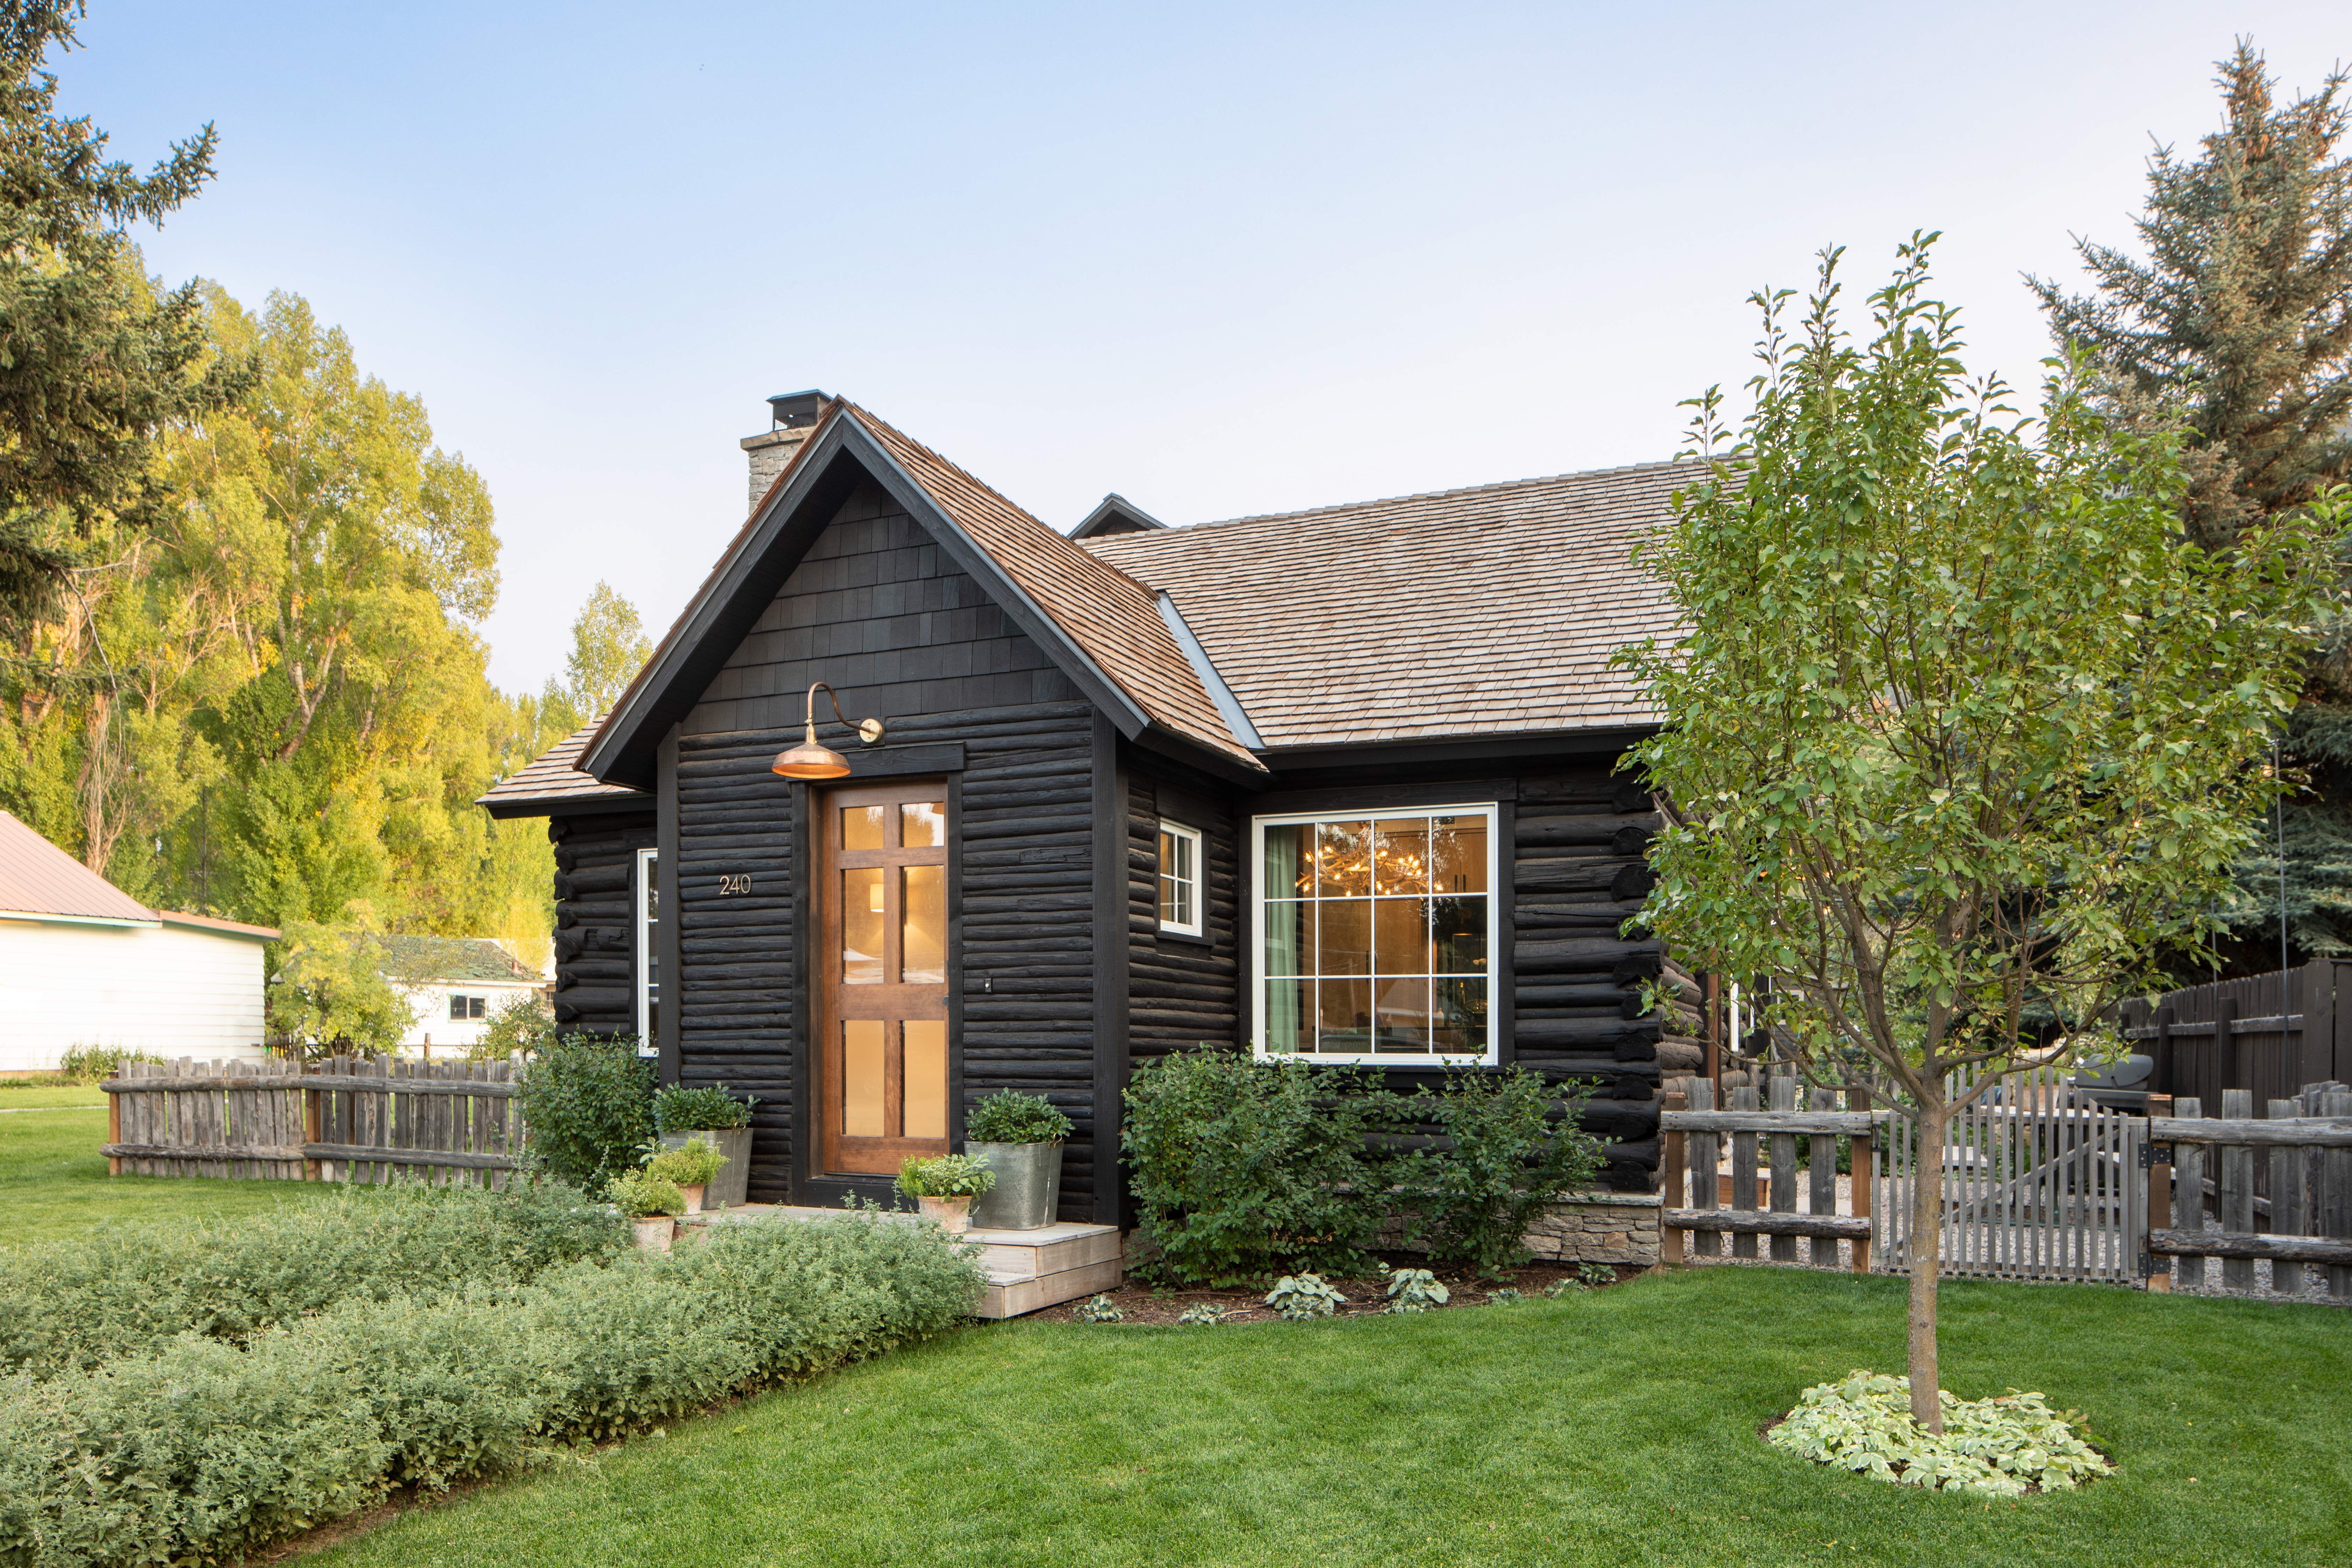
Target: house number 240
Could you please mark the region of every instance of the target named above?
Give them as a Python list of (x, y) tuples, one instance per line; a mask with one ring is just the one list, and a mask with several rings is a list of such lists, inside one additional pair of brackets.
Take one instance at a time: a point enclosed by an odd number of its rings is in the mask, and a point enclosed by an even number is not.
[(721, 875), (719, 889), (720, 896), (745, 896), (752, 892), (752, 879), (750, 873), (734, 873)]

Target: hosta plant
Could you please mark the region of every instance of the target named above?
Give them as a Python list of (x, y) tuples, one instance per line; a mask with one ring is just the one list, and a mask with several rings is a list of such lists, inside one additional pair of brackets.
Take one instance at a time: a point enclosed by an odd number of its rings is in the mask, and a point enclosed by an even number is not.
[(1347, 1299), (1318, 1274), (1310, 1273), (1283, 1277), (1265, 1298), (1265, 1304), (1274, 1308), (1284, 1319), (1303, 1320), (1333, 1316)]
[(1198, 1303), (1185, 1309), (1177, 1319), (1179, 1324), (1189, 1326), (1213, 1326), (1222, 1322), (1225, 1315), (1224, 1311), (1209, 1303)]
[(1769, 1443), (1810, 1459), (1903, 1484), (1996, 1496), (2018, 1496), (2037, 1486), (2045, 1490), (2070, 1489), (2086, 1479), (2110, 1473), (2116, 1468), (2076, 1433), (2064, 1413), (2053, 1411), (2042, 1393), (2019, 1393), (1969, 1402), (1939, 1390), (1944, 1426), (1941, 1436), (1927, 1431), (1911, 1417), (1908, 1380), (1857, 1369), (1842, 1382), (1807, 1387), (1797, 1407), (1767, 1436)]
[(1075, 1309), (1074, 1315), (1078, 1321), (1096, 1323), (1116, 1323), (1123, 1321), (1124, 1312), (1107, 1294), (1098, 1294)]
[(1523, 1300), (1523, 1294), (1518, 1289), (1511, 1287), (1501, 1287), (1487, 1292), (1485, 1304), (1489, 1306), (1516, 1304)]
[(1391, 1269), (1389, 1275), (1387, 1310), (1393, 1313), (1409, 1313), (1425, 1311), (1446, 1303), (1450, 1298), (1448, 1288), (1437, 1280), (1429, 1269)]

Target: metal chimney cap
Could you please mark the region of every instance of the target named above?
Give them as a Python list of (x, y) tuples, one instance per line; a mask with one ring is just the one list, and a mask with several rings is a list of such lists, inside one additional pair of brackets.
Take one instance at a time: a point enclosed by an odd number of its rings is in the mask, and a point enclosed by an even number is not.
[(828, 395), (820, 390), (809, 390), (771, 396), (767, 400), (771, 407), (773, 426), (782, 428), (799, 428), (814, 425), (823, 404), (828, 401)]

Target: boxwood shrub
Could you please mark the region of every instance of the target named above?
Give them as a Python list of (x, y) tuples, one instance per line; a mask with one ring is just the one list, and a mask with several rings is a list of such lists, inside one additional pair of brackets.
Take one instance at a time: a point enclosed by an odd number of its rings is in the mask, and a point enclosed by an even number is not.
[(434, 1293), (469, 1282), (521, 1284), (555, 1265), (607, 1256), (627, 1244), (628, 1227), (609, 1209), (559, 1184), (516, 1182), (500, 1193), (470, 1186), (352, 1188), (324, 1201), (236, 1220), (184, 1220), (100, 1225), (85, 1237), (16, 1247), (0, 1268), (0, 1368), (46, 1375), (143, 1351), (184, 1331), (235, 1342), (269, 1326), (350, 1300)]
[(21, 1373), (0, 1387), (0, 1562), (37, 1568), (226, 1561), (280, 1537), (365, 1507), (399, 1484), (436, 1487), (528, 1465), (562, 1449), (676, 1417), (770, 1381), (819, 1372), (941, 1331), (972, 1310), (985, 1279), (963, 1249), (928, 1227), (845, 1217), (814, 1222), (774, 1220), (719, 1227), (708, 1245), (559, 1266), (530, 1284), (471, 1284), (442, 1297), (360, 1300), (254, 1334), (241, 1346), (192, 1335), (102, 1367), (37, 1380)]

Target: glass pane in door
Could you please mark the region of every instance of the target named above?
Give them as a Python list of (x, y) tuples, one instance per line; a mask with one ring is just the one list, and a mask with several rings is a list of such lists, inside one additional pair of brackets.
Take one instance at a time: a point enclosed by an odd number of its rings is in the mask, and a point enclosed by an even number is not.
[(941, 984), (945, 981), (946, 935), (945, 868), (937, 864), (902, 867), (901, 934), (902, 938), (901, 981), (906, 984)]
[(887, 1024), (877, 1020), (848, 1020), (844, 1022), (842, 1133), (851, 1137), (884, 1137), (887, 1072)]
[(846, 806), (841, 810), (841, 829), (842, 846), (845, 850), (870, 850), (887, 847), (885, 837), (889, 811), (886, 805)]
[(945, 802), (909, 802), (901, 804), (901, 845), (907, 848), (940, 847), (946, 844)]
[(886, 887), (884, 868), (845, 868), (842, 873), (842, 969), (844, 984), (885, 984)]
[(908, 1020), (903, 1024), (904, 1044), (902, 1083), (903, 1135), (909, 1139), (945, 1139), (948, 1135), (948, 1069), (947, 1026), (944, 1020)]

